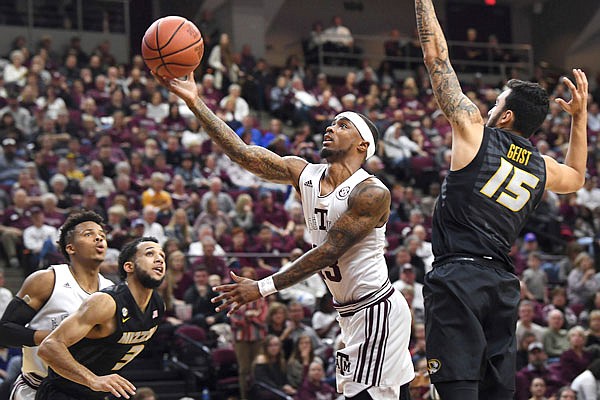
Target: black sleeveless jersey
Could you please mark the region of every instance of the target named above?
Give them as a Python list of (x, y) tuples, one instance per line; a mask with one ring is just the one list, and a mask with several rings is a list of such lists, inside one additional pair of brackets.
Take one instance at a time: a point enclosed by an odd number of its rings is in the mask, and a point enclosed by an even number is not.
[[(139, 308), (126, 283), (123, 282), (102, 290), (113, 297), (116, 303), (116, 329), (114, 333), (104, 338), (98, 339), (83, 339), (69, 348), (72, 355), (77, 361), (99, 376), (116, 373), (139, 354), (156, 331), (164, 313), (165, 305), (159, 294), (155, 290), (144, 312)], [(83, 399), (103, 399), (108, 393), (95, 392), (86, 387), (67, 380), (50, 370), (48, 378), (54, 387), (64, 393)]]
[(536, 208), (544, 192), (546, 181), (545, 161), (529, 140), (501, 129), (485, 127), (481, 146), (476, 156), (469, 165), (458, 171), (451, 171), (444, 180), (434, 211), (433, 221), (432, 242), (433, 252), (438, 263), (451, 256), (473, 256), (504, 263), (508, 271), (515, 271), (508, 253), (531, 212)]

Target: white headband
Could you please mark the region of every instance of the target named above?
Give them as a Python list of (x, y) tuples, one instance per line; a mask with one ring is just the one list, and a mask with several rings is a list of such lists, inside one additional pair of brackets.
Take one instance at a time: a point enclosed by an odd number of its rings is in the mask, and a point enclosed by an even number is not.
[(340, 118), (345, 118), (351, 121), (354, 125), (358, 131), (361, 137), (369, 143), (367, 150), (366, 160), (375, 154), (375, 142), (372, 131), (362, 117), (358, 114), (354, 112), (350, 111), (346, 111), (339, 114), (335, 117), (335, 121)]

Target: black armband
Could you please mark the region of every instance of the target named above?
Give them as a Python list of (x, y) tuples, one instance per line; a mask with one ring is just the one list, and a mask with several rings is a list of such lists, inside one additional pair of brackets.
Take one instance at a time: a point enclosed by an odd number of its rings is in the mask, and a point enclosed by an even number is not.
[(34, 337), (35, 330), (25, 327), (25, 325), (31, 321), (37, 312), (32, 308), (22, 299), (18, 297), (14, 297), (8, 305), (0, 321), (0, 345), (7, 347), (35, 346)]

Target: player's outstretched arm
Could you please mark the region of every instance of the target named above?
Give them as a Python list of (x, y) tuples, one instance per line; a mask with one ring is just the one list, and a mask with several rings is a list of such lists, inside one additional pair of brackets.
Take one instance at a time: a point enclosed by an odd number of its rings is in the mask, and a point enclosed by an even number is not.
[[(293, 262), (286, 270), (275, 273), (272, 277), (275, 288), (279, 290), (289, 287), (328, 267), (337, 268), (336, 262), (349, 248), (357, 243), (376, 227), (383, 225), (388, 220), (391, 201), (390, 191), (384, 186), (368, 179), (355, 188), (350, 195), (348, 209), (329, 230), (325, 242), (319, 246), (311, 250)], [(222, 285), (215, 288), (215, 290), (222, 293), (213, 299), (213, 303), (225, 302), (218, 307), (219, 311), (231, 306), (229, 314), (233, 313), (243, 305), (261, 297), (257, 282), (253, 280), (239, 277), (232, 273), (235, 284)], [(339, 270), (331, 272), (337, 274), (343, 274)], [(344, 279), (344, 277), (336, 275), (336, 279)]]
[(569, 193), (574, 192), (581, 188), (585, 181), (585, 177), (587, 157), (587, 116), (588, 82), (585, 73), (580, 69), (573, 69), (573, 74), (576, 85), (564, 76), (563, 81), (570, 91), (572, 99), (568, 102), (560, 98), (556, 99), (557, 103), (567, 112), (572, 116), (570, 141), (565, 160), (565, 164), (560, 164), (548, 156), (544, 156), (547, 170), (547, 178), (546, 189), (551, 190), (557, 193)]
[(459, 81), (449, 59), (448, 46), (435, 12), (432, 0), (415, 0), (416, 19), (418, 32), (423, 53), (425, 64), (428, 70), (433, 90), (439, 106), (453, 126), (469, 124), (484, 124), (479, 110), (462, 91)]
[(110, 326), (114, 326), (115, 320), (116, 303), (111, 296), (105, 293), (95, 293), (82, 303), (78, 311), (67, 318), (43, 341), (39, 348), (38, 355), (57, 373), (69, 380), (88, 387), (94, 391), (109, 392), (118, 397), (128, 398), (135, 393), (135, 387), (128, 381), (117, 374), (98, 376), (74, 359), (68, 348), (90, 334), (96, 333), (100, 337), (104, 337), (113, 332), (108, 332)]
[(8, 305), (0, 321), (0, 345), (7, 347), (36, 346), (51, 332), (47, 330), (36, 330), (25, 327), (33, 318), (50, 297), (54, 287), (54, 270), (44, 270), (33, 273), (24, 281), (22, 286), (16, 295)]
[(193, 73), (190, 73), (185, 81), (180, 79), (171, 79), (155, 75), (156, 79), (169, 90), (184, 100), (190, 109), (200, 121), (209, 135), (224, 151), (232, 160), (251, 172), (263, 179), (275, 182), (297, 185), (299, 176), (307, 162), (299, 157), (282, 157), (262, 147), (245, 144), (237, 134), (223, 121), (212, 112), (199, 97)]

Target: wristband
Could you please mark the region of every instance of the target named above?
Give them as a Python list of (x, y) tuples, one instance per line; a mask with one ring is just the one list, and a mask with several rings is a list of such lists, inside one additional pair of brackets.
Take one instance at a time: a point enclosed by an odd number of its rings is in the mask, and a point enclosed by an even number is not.
[(262, 297), (266, 297), (269, 295), (277, 292), (277, 290), (275, 286), (274, 281), (272, 276), (268, 276), (268, 277), (262, 279), (258, 281), (258, 285), (259, 291)]

